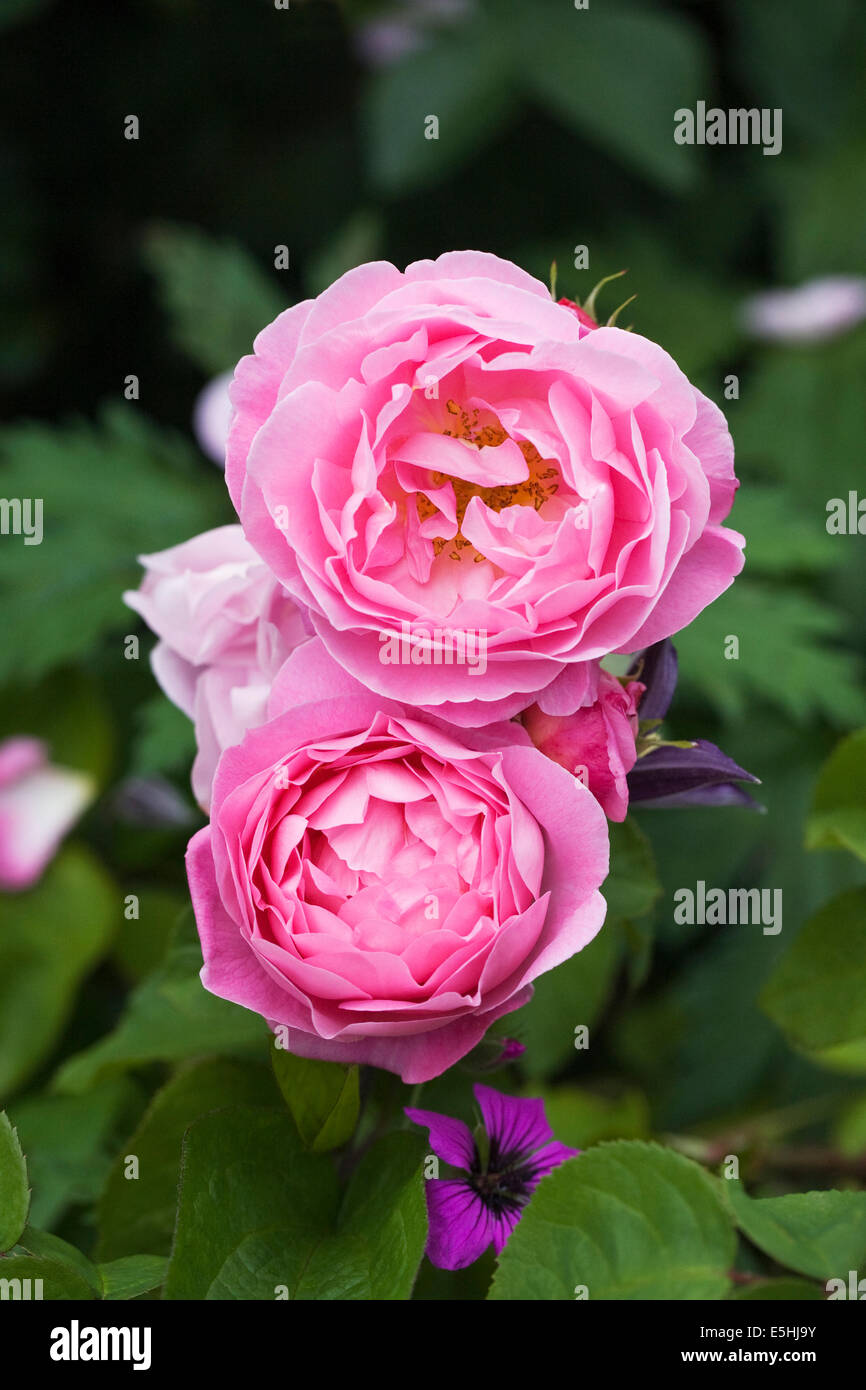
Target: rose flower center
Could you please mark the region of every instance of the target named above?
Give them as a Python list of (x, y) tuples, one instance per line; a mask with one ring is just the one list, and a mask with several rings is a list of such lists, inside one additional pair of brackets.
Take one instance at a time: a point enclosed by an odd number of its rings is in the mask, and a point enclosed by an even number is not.
[[(450, 558), (460, 561), (468, 551), (477, 563), (486, 559), (462, 533), (461, 527), (468, 505), (473, 497), (479, 497), (486, 506), (497, 513), (513, 505), (530, 506), (540, 512), (546, 501), (553, 497), (559, 489), (560, 476), (554, 460), (542, 459), (536, 447), (527, 440), (517, 440), (517, 444), (528, 466), (529, 476), (523, 481), (513, 484), (497, 484), (487, 487), (437, 471), (430, 471), (430, 481), (437, 489), (449, 482), (454, 492), (458, 531), (453, 538), (433, 537), (434, 555), (439, 556), (446, 548)], [(500, 446), (510, 437), (497, 418), (487, 411), (487, 419), (482, 420), (479, 408), (462, 408), (453, 398), (445, 402), (449, 426), (441, 431), (444, 435), (465, 441), (479, 448)], [(427, 496), (419, 492), (416, 496), (416, 506), (421, 522), (435, 515), (439, 509)]]

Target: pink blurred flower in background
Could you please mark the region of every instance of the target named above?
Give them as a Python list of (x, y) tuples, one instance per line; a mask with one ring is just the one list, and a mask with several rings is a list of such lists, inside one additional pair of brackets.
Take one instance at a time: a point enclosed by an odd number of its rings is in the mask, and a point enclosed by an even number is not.
[(86, 774), (51, 764), (45, 745), (36, 738), (20, 736), (0, 742), (0, 891), (22, 890), (35, 883), (57, 851), (61, 841), (92, 799), (95, 787)]
[(771, 290), (753, 295), (741, 304), (741, 318), (747, 331), (756, 337), (768, 340), (792, 343), (807, 343), (825, 340), (840, 334), (866, 319), (866, 278), (840, 275), (816, 278), (796, 288)]
[(196, 399), (193, 414), (193, 429), (200, 448), (210, 459), (221, 467), (225, 465), (226, 446), (233, 410), (228, 390), (234, 373), (230, 370), (214, 378), (205, 386)]
[(309, 629), (300, 610), (245, 540), (240, 526), (232, 525), (210, 530), (166, 551), (139, 557), (147, 572), (138, 590), (125, 592), (124, 599), (161, 639), (152, 655), (153, 672), (167, 696), (195, 722), (198, 752), (191, 775), (197, 801), (207, 809), (214, 770), (223, 748), (239, 742), (247, 728), (263, 721), (272, 679), (295, 646), (309, 636)]

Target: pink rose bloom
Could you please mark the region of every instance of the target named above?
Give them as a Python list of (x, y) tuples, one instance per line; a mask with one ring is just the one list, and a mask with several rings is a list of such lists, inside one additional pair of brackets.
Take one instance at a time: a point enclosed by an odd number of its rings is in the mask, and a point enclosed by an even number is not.
[(598, 801), (609, 819), (620, 822), (625, 819), (628, 808), (627, 774), (635, 764), (638, 727), (638, 705), (646, 687), (639, 681), (630, 681), (625, 686), (606, 670), (598, 668), (596, 699), (568, 716), (548, 716), (535, 704), (523, 714), (523, 723), (536, 747), (585, 783)]
[(204, 956), (202, 979), (206, 989), (263, 1015), (273, 1028), (284, 1026), (286, 1047), (299, 1056), (378, 1065), (413, 1083), (436, 1077), (474, 1047), (494, 1021), (528, 1001), (532, 980), (582, 949), (600, 929), (606, 909), (599, 888), (608, 871), (608, 836), (603, 812), (586, 788), (535, 749), (517, 723), (504, 723), (469, 733), (374, 695), (335, 665), (317, 639), (294, 652), (280, 672), (270, 705), (271, 719), (222, 755), (215, 779), (211, 823), (192, 839), (187, 856), (188, 877)]
[[(668, 354), (640, 335), (611, 327), (590, 329), (570, 307), (554, 303), (544, 285), (511, 263), (481, 252), (455, 252), (399, 270), (383, 261), (351, 270), (318, 298), (290, 308), (256, 338), (254, 354), (239, 363), (230, 392), (235, 409), (227, 450), (227, 483), (249, 540), (294, 597), (309, 608), (313, 625), (334, 658), (372, 690), (439, 712), (463, 726), (512, 716), (536, 698), (549, 713), (566, 713), (585, 698), (587, 661), (644, 647), (684, 627), (729, 585), (742, 566), (743, 537), (723, 527), (736, 488), (731, 440), (720, 410), (692, 386)], [(443, 631), (483, 634), (487, 669), (448, 659), (425, 665), (384, 661), (382, 644), (405, 623), (443, 649)]]
[(272, 679), (292, 649), (309, 635), (301, 613), (245, 539), (239, 525), (213, 529), (163, 552), (138, 558), (147, 570), (140, 589), (123, 594), (127, 604), (140, 614), (161, 640), (152, 655), (154, 673), (167, 696), (195, 722), (198, 751), (192, 774), (193, 791), (206, 810), (216, 764), (223, 749), (239, 741), (248, 727), (263, 720)]
[(85, 774), (50, 764), (44, 745), (38, 739), (16, 736), (0, 743), (0, 891), (23, 890), (36, 882), (55, 854), (62, 840), (93, 797), (93, 785)]

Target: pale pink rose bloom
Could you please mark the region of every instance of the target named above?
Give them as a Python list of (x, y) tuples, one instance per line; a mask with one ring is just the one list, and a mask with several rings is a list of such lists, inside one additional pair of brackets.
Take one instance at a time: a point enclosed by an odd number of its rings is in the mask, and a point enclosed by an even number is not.
[(636, 762), (636, 740), (639, 724), (638, 705), (645, 688), (639, 681), (629, 681), (625, 686), (605, 669), (599, 669), (596, 698), (566, 717), (547, 715), (535, 704), (524, 712), (522, 721), (536, 747), (570, 772), (582, 779), (599, 802), (609, 819), (620, 822), (625, 819), (628, 808), (627, 775)]
[(195, 402), (193, 416), (193, 429), (200, 447), (208, 458), (223, 467), (225, 462), (226, 446), (233, 410), (229, 394), (229, 388), (233, 374), (231, 370), (214, 378), (202, 389)]
[[(742, 566), (742, 536), (722, 526), (736, 489), (731, 439), (720, 410), (692, 386), (668, 354), (640, 335), (613, 327), (589, 329), (568, 306), (555, 303), (544, 285), (508, 261), (470, 250), (416, 263), (403, 272), (382, 261), (352, 270), (316, 299), (289, 308), (256, 338), (254, 354), (240, 361), (231, 389), (235, 411), (227, 451), (227, 483), (249, 540), (290, 592), (309, 609), (314, 627), (335, 659), (372, 690), (436, 711), (466, 726), (514, 715), (536, 699), (548, 713), (568, 713), (586, 696), (585, 664), (610, 652), (632, 652), (679, 630), (726, 589)], [(413, 632), (483, 632), (487, 646), (485, 675), (458, 661), (423, 666), (382, 662), (382, 641), (406, 622)]]
[(39, 878), (55, 854), (62, 840), (92, 799), (94, 786), (86, 774), (50, 764), (44, 743), (29, 737), (13, 737), (0, 743), (0, 890), (13, 891), (28, 888)]
[(606, 908), (599, 889), (608, 871), (608, 838), (605, 817), (589, 790), (535, 749), (519, 724), (505, 722), (470, 732), (373, 694), (338, 667), (316, 638), (295, 651), (279, 673), (269, 704), (271, 719), (222, 755), (215, 780), (210, 824), (192, 839), (187, 856), (188, 875), (204, 957), (202, 980), (208, 990), (263, 1015), (296, 1055), (380, 1066), (415, 1084), (438, 1075), (477, 1045), (492, 1022), (527, 1002), (532, 980), (582, 949), (601, 928)]
[(745, 328), (756, 337), (788, 343), (805, 343), (832, 338), (861, 322), (866, 316), (866, 278), (854, 276), (829, 276), (815, 279), (795, 288), (766, 291), (749, 297), (741, 307), (741, 315)]
[(211, 530), (163, 552), (139, 557), (146, 570), (140, 590), (124, 593), (125, 602), (140, 614), (161, 640), (153, 652), (152, 665), (158, 681), (169, 698), (195, 722), (198, 751), (192, 774), (193, 791), (200, 804), (207, 809), (215, 766), (223, 749), (239, 741), (247, 728), (263, 720), (272, 678), (294, 647), (310, 635), (300, 610), (245, 540), (240, 526), (232, 525)]

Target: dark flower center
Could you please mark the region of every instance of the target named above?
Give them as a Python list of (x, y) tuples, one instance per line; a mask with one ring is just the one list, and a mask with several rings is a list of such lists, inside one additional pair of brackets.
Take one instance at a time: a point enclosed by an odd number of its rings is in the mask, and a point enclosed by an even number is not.
[(531, 1152), (517, 1151), (510, 1153), (500, 1153), (497, 1141), (491, 1138), (489, 1156), (486, 1168), (482, 1168), (481, 1158), (476, 1147), (468, 1183), (494, 1215), (522, 1209), (527, 1203), (531, 1195), (531, 1184), (534, 1174)]

